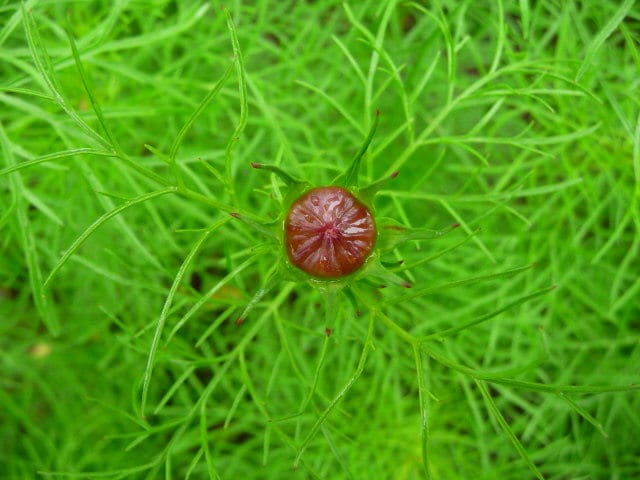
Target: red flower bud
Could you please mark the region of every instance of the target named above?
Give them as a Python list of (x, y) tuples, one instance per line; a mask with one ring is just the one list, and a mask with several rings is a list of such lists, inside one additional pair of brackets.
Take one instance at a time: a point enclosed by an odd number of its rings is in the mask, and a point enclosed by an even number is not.
[(293, 203), (285, 220), (285, 243), (288, 256), (292, 264), (310, 275), (323, 278), (337, 278), (351, 274), (363, 265), (371, 252), (376, 239), (376, 230), (373, 218), (368, 208), (344, 188), (335, 186), (315, 188), (309, 191)]

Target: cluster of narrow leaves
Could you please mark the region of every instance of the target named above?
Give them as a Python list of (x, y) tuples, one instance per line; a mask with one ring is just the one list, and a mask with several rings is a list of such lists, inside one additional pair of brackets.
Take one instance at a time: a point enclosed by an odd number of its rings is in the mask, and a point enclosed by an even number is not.
[[(272, 422), (274, 414), (264, 405), (247, 367), (247, 349), (271, 319), (282, 329), (281, 312), (291, 292), (313, 286), (324, 296), (326, 334), (312, 378), (307, 380), (299, 411), (269, 427), (291, 449), (293, 465), (313, 468), (305, 462), (305, 454), (321, 431), (327, 437), (326, 423), (363, 375), (381, 330), (399, 340), (415, 368), (421, 424), (421, 456), (425, 476), (431, 477), (429, 413), (438, 400), (428, 386), (427, 363), (433, 362), (472, 381), (484, 399), (488, 412), (538, 479), (543, 476), (496, 403), (489, 386), (499, 385), (513, 389), (557, 395), (579, 416), (602, 432), (602, 426), (571, 397), (578, 395), (635, 390), (638, 385), (602, 385), (580, 386), (519, 380), (507, 374), (490, 372), (454, 361), (442, 350), (445, 340), (492, 320), (505, 312), (554, 290), (555, 285), (520, 295), (478, 317), (443, 328), (411, 324), (395, 313), (399, 306), (421, 301), (454, 288), (475, 284), (499, 282), (530, 271), (534, 264), (454, 281), (424, 285), (412, 281), (416, 272), (477, 237), (478, 231), (457, 228), (458, 222), (443, 230), (415, 229), (393, 219), (376, 218), (381, 233), (371, 260), (361, 270), (343, 279), (324, 281), (304, 275), (289, 266), (283, 245), (282, 221), (292, 203), (313, 185), (312, 179), (301, 180), (285, 171), (281, 166), (269, 163), (252, 163), (253, 168), (268, 171), (281, 181), (274, 189), (287, 188), (286, 194), (280, 197), (280, 216), (268, 223), (240, 204), (233, 175), (233, 150), (247, 122), (248, 109), (246, 76), (237, 33), (229, 13), (224, 11), (235, 56), (222, 76), (182, 127), (167, 154), (147, 145), (147, 149), (167, 165), (172, 178), (166, 178), (133, 160), (119, 145), (95, 98), (72, 35), (68, 33), (73, 59), (102, 132), (91, 127), (66, 101), (32, 16), (23, 7), (22, 14), (32, 58), (49, 95), (87, 137), (90, 146), (53, 153), (19, 163), (15, 162), (9, 140), (0, 123), (0, 141), (7, 166), (0, 171), (0, 176), (10, 175), (14, 203), (0, 220), (0, 225), (14, 210), (18, 216), (34, 302), (46, 327), (55, 335), (62, 329), (48, 298), (54, 279), (85, 242), (106, 222), (119, 219), (121, 213), (164, 196), (177, 196), (222, 213), (215, 221), (200, 231), (174, 277), (160, 312), (154, 322), (135, 420), (141, 430), (128, 447), (133, 448), (161, 429), (176, 429), (175, 439), (196, 420), (201, 438), (189, 474), (204, 456), (209, 472), (217, 474), (215, 454), (210, 450), (208, 404), (228, 371), (238, 367), (244, 385), (225, 417), (223, 429), (231, 424), (238, 403), (247, 392), (266, 423)], [(83, 155), (106, 157), (122, 163), (158, 188), (117, 204), (106, 194), (101, 200), (106, 212), (77, 236), (45, 277), (25, 211), (20, 171), (45, 163), (69, 159)], [(216, 359), (215, 376), (205, 384), (187, 413), (175, 421), (156, 426), (150, 418), (161, 414), (199, 364), (194, 361), (160, 398), (149, 405), (159, 352), (172, 342), (212, 297), (265, 258), (272, 259), (272, 268), (263, 276), (254, 296), (239, 311), (235, 304), (220, 312), (194, 345), (201, 348), (224, 323), (234, 322), (246, 329), (232, 349)], [(204, 163), (208, 171), (218, 181), (228, 200), (221, 200), (188, 187), (176, 157), (188, 131), (236, 70), (240, 103), (239, 120), (225, 148), (223, 168)], [(417, 137), (409, 130), (411, 148), (389, 163), (388, 172), (382, 179), (361, 187), (359, 183), (360, 164), (371, 144), (378, 122), (377, 114), (361, 147), (346, 170), (330, 183), (350, 189), (375, 212), (375, 194), (424, 200), (423, 194), (383, 191), (420, 146), (462, 140), (432, 136), (440, 120), (487, 83), (521, 66), (499, 67), (499, 48), (488, 74), (455, 97), (450, 90), (445, 109)], [(166, 332), (178, 291), (205, 244), (237, 219), (251, 228), (262, 241), (237, 255), (242, 261), (200, 295)], [(350, 372), (333, 397), (327, 398), (316, 389), (328, 352), (337, 305), (351, 305), (366, 325), (359, 342), (363, 345), (354, 370)], [(402, 247), (463, 230), (467, 233), (441, 249), (404, 263), (399, 257)], [(286, 423), (310, 410), (316, 417), (302, 434), (290, 434)], [(159, 468), (165, 461), (168, 465), (170, 446), (151, 463), (114, 473), (121, 475)], [(353, 23), (374, 45), (376, 41), (345, 7)], [(139, 249), (152, 263), (158, 261), (142, 244)], [(479, 138), (467, 137), (460, 143), (473, 144)], [(484, 160), (471, 146), (468, 151)], [(508, 143), (510, 139), (492, 139)], [(590, 132), (577, 132), (576, 137)]]

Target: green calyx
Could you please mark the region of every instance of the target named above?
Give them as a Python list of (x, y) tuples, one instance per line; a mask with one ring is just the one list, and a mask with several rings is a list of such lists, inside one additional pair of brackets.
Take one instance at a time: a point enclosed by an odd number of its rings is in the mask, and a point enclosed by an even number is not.
[[(371, 145), (379, 124), (380, 114), (377, 110), (372, 124), (362, 144), (345, 170), (334, 178), (328, 187), (341, 187), (348, 191), (364, 205), (368, 208), (375, 221), (377, 236), (374, 247), (363, 265), (352, 273), (335, 278), (320, 278), (310, 275), (293, 265), (288, 257), (284, 228), (285, 220), (293, 204), (310, 190), (319, 187), (310, 182), (291, 174), (280, 166), (266, 163), (251, 162), (251, 168), (272, 173), (284, 183), (287, 191), (282, 207), (282, 211), (277, 220), (267, 223), (260, 223), (236, 213), (231, 214), (279, 245), (276, 250), (280, 253), (278, 272), (283, 279), (293, 281), (306, 281), (321, 289), (341, 289), (354, 281), (365, 279), (374, 286), (383, 288), (389, 285), (398, 285), (409, 289), (411, 285), (396, 268), (389, 268), (389, 263), (382, 260), (383, 256), (396, 248), (399, 244), (409, 241), (420, 241), (439, 237), (455, 229), (456, 225), (440, 230), (435, 230), (405, 227), (390, 219), (375, 219), (374, 201), (377, 193), (398, 175), (397, 171), (385, 177), (360, 187), (360, 166)], [(393, 267), (397, 267), (397, 263), (392, 263)]]

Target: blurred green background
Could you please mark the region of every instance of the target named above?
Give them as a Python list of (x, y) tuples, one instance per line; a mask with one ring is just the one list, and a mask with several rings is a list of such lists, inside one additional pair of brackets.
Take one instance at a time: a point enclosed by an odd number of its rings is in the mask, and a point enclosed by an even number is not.
[[(640, 95), (640, 9), (635, 1), (262, 1), (226, 1), (232, 24), (216, 1), (0, 1), (0, 320), (0, 478), (187, 478), (524, 479), (630, 479), (640, 477), (640, 398), (636, 392), (640, 370)], [(277, 219), (284, 190), (280, 181), (250, 168), (250, 162), (274, 163), (318, 186), (326, 184), (350, 163), (379, 108), (380, 126), (363, 165), (363, 178), (373, 181), (397, 169), (401, 174), (377, 197), (376, 214), (418, 228), (461, 227), (439, 240), (402, 245), (384, 261), (417, 265), (402, 273), (413, 289), (353, 282), (354, 295), (341, 295), (328, 313), (322, 293), (308, 284), (274, 280), (268, 275), (279, 254), (255, 229), (228, 216), (228, 207), (265, 221)], [(150, 352), (154, 353), (146, 406), (141, 412), (143, 381)], [(261, 287), (270, 288), (240, 325), (236, 321)], [(553, 285), (557, 289), (523, 303), (523, 297)], [(478, 325), (442, 333), (484, 318)], [(42, 282), (60, 264), (46, 289)]]

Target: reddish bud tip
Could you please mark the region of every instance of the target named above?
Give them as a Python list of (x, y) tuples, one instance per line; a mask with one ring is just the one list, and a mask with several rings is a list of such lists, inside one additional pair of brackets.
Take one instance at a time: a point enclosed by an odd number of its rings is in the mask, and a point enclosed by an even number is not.
[(235, 218), (240, 218), (240, 214), (237, 212), (230, 212), (229, 215)]
[(532, 268), (536, 268), (538, 264), (536, 263), (538, 262), (532, 262), (531, 266)]
[(356, 313), (356, 317), (361, 317), (362, 314), (360, 310), (356, 310), (355, 315)]
[(393, 179), (397, 177), (399, 173), (399, 171), (397, 170), (395, 171), (390, 174), (390, 178)]
[(239, 326), (240, 325), (245, 322), (245, 317), (238, 317), (235, 322), (235, 324)]
[(452, 223), (451, 228), (455, 228), (454, 229), (459, 227), (460, 225), (460, 223), (457, 223), (457, 222), (453, 224)]
[(406, 288), (409, 289), (407, 288), (412, 288), (412, 285), (408, 282), (406, 281), (402, 283), (402, 287)]
[(383, 284), (382, 284), (378, 286), (380, 287), (378, 288), (383, 289), (387, 287), (387, 285)]
[(262, 166), (260, 163), (255, 162), (251, 162), (251, 167), (255, 169), (259, 169), (263, 167)]
[(402, 265), (404, 262), (404, 260), (399, 260), (398, 263), (398, 265)]
[(552, 285), (551, 288), (553, 290), (555, 290), (557, 287), (557, 285)]
[(375, 115), (377, 118), (380, 114), (380, 110), (378, 109), (376, 109)]
[(220, 8), (223, 12), (225, 10), (225, 6), (223, 5), (222, 4)]
[(319, 303), (314, 303), (314, 307), (316, 308), (320, 308), (321, 306), (322, 305), (318, 302)]
[(325, 335), (328, 337), (330, 337), (332, 333), (332, 329), (328, 327), (326, 327), (325, 330)]

